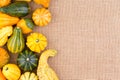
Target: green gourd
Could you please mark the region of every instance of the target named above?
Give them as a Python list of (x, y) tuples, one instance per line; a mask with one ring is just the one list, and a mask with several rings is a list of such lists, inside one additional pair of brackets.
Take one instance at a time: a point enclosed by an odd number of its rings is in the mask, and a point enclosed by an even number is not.
[(23, 17), (28, 15), (30, 11), (30, 8), (27, 2), (19, 1), (21, 2), (16, 2), (4, 7), (2, 7), (0, 8), (0, 12), (2, 12), (8, 14), (12, 16), (19, 17)]
[(20, 53), (19, 54), (17, 59), (17, 63), (20, 68), (24, 71), (31, 71), (35, 68), (36, 68), (38, 63), (38, 59), (37, 55), (33, 53), (33, 52), (29, 50), (26, 50)]
[(7, 43), (7, 47), (10, 52), (13, 53), (19, 53), (24, 49), (25, 45), (25, 41), (23, 36), (22, 31), (19, 27), (15, 27), (14, 32), (13, 30), (13, 34), (9, 39)]

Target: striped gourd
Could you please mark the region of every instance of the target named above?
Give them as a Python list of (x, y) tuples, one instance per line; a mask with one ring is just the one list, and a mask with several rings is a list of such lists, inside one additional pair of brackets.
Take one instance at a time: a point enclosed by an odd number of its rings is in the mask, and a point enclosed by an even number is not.
[(24, 71), (31, 71), (35, 68), (37, 67), (38, 59), (37, 55), (33, 53), (33, 52), (29, 50), (26, 50), (22, 52), (18, 55), (17, 62), (18, 66)]
[(19, 53), (24, 49), (25, 45), (25, 41), (23, 37), (22, 31), (19, 27), (15, 27), (13, 34), (9, 39), (7, 43), (8, 50), (12, 53)]

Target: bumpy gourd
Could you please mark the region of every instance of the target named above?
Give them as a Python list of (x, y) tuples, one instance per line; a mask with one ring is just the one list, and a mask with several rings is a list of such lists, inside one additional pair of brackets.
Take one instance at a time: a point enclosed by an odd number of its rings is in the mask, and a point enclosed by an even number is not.
[(10, 5), (11, 0), (0, 0), (0, 7), (7, 6), (9, 3)]
[(51, 69), (47, 62), (48, 57), (52, 57), (56, 55), (57, 53), (57, 51), (55, 50), (50, 49), (45, 51), (41, 54), (39, 61), (38, 67), (37, 70), (37, 74), (39, 78), (39, 80), (59, 80), (56, 73), (55, 72), (52, 68)]
[(25, 45), (25, 41), (23, 36), (22, 31), (19, 27), (15, 27), (14, 32), (13, 30), (13, 34), (9, 39), (7, 43), (7, 47), (10, 52), (13, 53), (19, 53), (24, 49)]
[(27, 44), (27, 46), (31, 51), (39, 53), (44, 50), (47, 46), (47, 39), (43, 34), (37, 33), (31, 33), (27, 38), (26, 46)]
[(33, 14), (32, 17), (32, 18), (34, 22), (37, 26), (41, 26), (42, 27), (48, 25), (48, 23), (50, 23), (52, 17), (50, 11), (44, 8), (38, 8), (40, 9), (36, 9)]
[(29, 50), (26, 50), (20, 53), (19, 54), (17, 59), (17, 63), (20, 68), (24, 71), (31, 71), (35, 68), (37, 67), (38, 61), (37, 55), (33, 53), (33, 52)]
[(32, 20), (28, 18), (24, 18), (20, 20), (17, 24), (17, 26), (21, 28), (23, 33), (26, 34), (30, 33), (30, 31), (31, 33), (34, 27), (34, 24)]
[(13, 27), (11, 26), (6, 26), (8, 27), (1, 28), (0, 31), (0, 46), (4, 46), (7, 41), (9, 36), (11, 35), (13, 31)]
[(21, 74), (21, 72), (18, 66), (14, 64), (8, 64), (4, 66), (2, 72), (5, 77), (9, 80), (18, 80)]
[(8, 26), (14, 25), (18, 23), (19, 19), (20, 18), (10, 16), (6, 14), (0, 12), (0, 28), (2, 28)]
[(34, 0), (35, 3), (43, 5), (45, 8), (48, 8), (50, 3), (50, 0)]
[(31, 72), (33, 73), (29, 72), (24, 72), (26, 73), (22, 74), (19, 80), (38, 80), (38, 77), (35, 73)]
[(2, 73), (1, 68), (0, 70), (0, 80), (6, 80), (6, 79)]
[(4, 48), (0, 48), (0, 68), (1, 68), (6, 64), (7, 64), (10, 58), (10, 57), (8, 53)]
[(30, 11), (30, 8), (27, 2), (21, 1), (17, 1), (19, 2), (15, 2), (7, 6), (3, 7), (0, 8), (0, 12), (2, 12), (8, 14), (12, 16), (21, 17), (27, 16)]

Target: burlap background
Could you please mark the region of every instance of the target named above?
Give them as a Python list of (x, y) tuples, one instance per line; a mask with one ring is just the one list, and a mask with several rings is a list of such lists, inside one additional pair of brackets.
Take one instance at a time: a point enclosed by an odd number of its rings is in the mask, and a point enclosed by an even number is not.
[[(61, 80), (120, 80), (120, 0), (51, 0), (51, 4), (50, 8), (49, 8), (51, 12), (53, 17), (52, 21), (48, 26), (43, 28), (39, 27), (36, 27), (35, 31), (45, 34), (47, 36), (49, 43), (48, 48), (54, 48), (58, 50), (58, 54), (56, 57), (48, 59), (51, 66), (56, 72), (59, 76)], [(16, 60), (15, 55), (13, 56), (12, 54), (11, 58), (12, 56), (11, 62), (15, 62)], [(32, 8), (36, 6), (32, 4)]]

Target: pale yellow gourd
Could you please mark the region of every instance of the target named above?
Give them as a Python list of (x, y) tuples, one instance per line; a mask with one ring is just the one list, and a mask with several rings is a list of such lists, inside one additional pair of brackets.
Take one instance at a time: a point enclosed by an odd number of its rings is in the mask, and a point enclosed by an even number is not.
[(13, 27), (11, 26), (6, 26), (8, 27), (1, 28), (0, 31), (0, 46), (4, 46), (5, 45), (7, 41), (9, 36), (11, 35), (13, 31)]
[(37, 70), (37, 74), (39, 78), (39, 80), (59, 80), (59, 77), (58, 79), (57, 75), (53, 69), (48, 65), (47, 61), (48, 57), (52, 57), (56, 55), (57, 53), (57, 51), (52, 49), (51, 49), (44, 51), (41, 55), (39, 61), (38, 67)]

